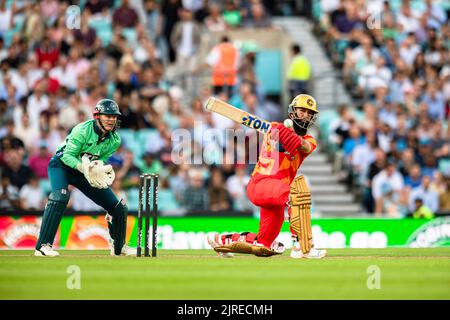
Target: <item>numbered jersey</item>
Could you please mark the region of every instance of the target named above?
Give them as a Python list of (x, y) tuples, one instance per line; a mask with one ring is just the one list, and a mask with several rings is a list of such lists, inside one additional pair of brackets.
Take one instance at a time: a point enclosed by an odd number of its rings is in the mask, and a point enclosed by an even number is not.
[(290, 184), (294, 179), (299, 168), (306, 157), (315, 150), (317, 143), (316, 141), (312, 136), (308, 135), (303, 136), (303, 139), (307, 140), (311, 146), (311, 152), (306, 153), (298, 149), (295, 154), (290, 154), (282, 148), (280, 143), (272, 138), (272, 129), (264, 137), (264, 138), (257, 165), (255, 167), (252, 176), (263, 175), (269, 175), (285, 181)]

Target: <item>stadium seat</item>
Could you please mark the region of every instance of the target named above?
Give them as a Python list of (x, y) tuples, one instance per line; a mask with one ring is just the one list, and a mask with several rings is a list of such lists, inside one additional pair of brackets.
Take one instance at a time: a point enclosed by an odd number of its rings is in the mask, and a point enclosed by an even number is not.
[(122, 31), (122, 35), (126, 38), (129, 45), (135, 46), (137, 42), (137, 33), (135, 29), (136, 28), (124, 28)]
[(136, 140), (139, 145), (142, 146), (142, 147), (144, 150), (149, 140), (153, 139), (159, 136), (159, 134), (157, 130), (155, 129), (141, 129), (137, 131), (136, 132)]
[(330, 143), (328, 139), (330, 135), (330, 126), (333, 121), (339, 117), (338, 113), (334, 110), (325, 110), (320, 112), (319, 121), (318, 120), (321, 136), (327, 144)]
[(40, 179), (39, 182), (39, 186), (45, 195), (48, 195), (51, 191), (51, 187), (50, 180), (48, 179)]
[(161, 211), (176, 211), (180, 209), (180, 207), (176, 199), (174, 194), (171, 190), (167, 189), (160, 189), (158, 192), (158, 209)]
[(112, 25), (113, 24), (109, 21), (104, 19), (91, 19), (89, 22), (89, 26), (95, 30), (96, 32), (97, 37), (102, 41), (103, 46), (107, 46), (111, 41), (113, 36)]
[(262, 87), (264, 93), (269, 94), (280, 94), (281, 92), (282, 83), (281, 70), (283, 70), (281, 62), (281, 50), (259, 50), (256, 56), (255, 72), (258, 79)]
[(136, 211), (138, 210), (139, 200), (139, 189), (137, 188), (132, 188), (128, 190), (127, 197), (127, 205), (129, 210), (132, 211)]

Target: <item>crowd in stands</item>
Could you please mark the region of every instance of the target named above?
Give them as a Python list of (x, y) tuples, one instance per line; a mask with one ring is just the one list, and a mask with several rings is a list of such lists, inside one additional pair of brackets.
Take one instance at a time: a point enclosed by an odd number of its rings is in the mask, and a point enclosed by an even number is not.
[[(205, 66), (198, 61), (201, 35), (239, 28), (271, 28), (270, 13), (266, 1), (141, 0), (21, 1), (0, 0), (0, 209), (42, 209), (50, 189), (47, 173), (47, 164), (74, 125), (92, 118), (93, 109), (97, 101), (106, 97), (117, 101), (122, 114), (121, 125), (122, 147), (109, 159), (116, 172), (113, 190), (128, 201), (131, 211), (138, 206), (136, 196), (140, 173), (157, 173), (161, 175), (161, 198), (169, 209), (246, 210), (253, 208), (245, 197), (245, 189), (252, 167), (217, 163), (210, 165), (174, 164), (171, 160), (173, 145), (171, 134), (176, 129), (182, 128), (192, 133), (213, 128), (223, 128), (235, 126), (233, 122), (226, 122), (204, 110), (204, 102), (214, 91), (226, 100), (231, 99), (241, 108), (260, 112), (268, 116), (281, 114), (280, 107), (268, 106), (254, 75), (254, 52), (243, 55), (235, 67), (236, 82), (216, 87), (204, 86), (191, 98), (184, 93), (185, 87), (166, 77), (169, 67), (193, 75)], [(76, 210), (98, 210), (97, 206), (74, 188), (69, 206)], [(77, 16), (77, 10), (68, 9), (72, 4), (79, 5), (81, 15)], [(214, 69), (214, 54), (211, 52), (209, 67)], [(195, 143), (194, 150), (201, 153), (201, 144)]]
[(347, 174), (346, 181), (356, 190), (361, 190), (361, 201), (366, 212), (394, 216), (404, 216), (409, 214), (428, 217), (437, 212), (450, 212), (450, 128), (449, 123), (450, 103), (450, 41), (449, 6), (443, 1), (421, 0), (373, 1), (321, 0), (321, 13), (317, 21), (323, 42), (336, 67), (340, 69), (347, 87), (356, 101), (360, 101), (355, 109), (344, 105), (340, 106), (337, 119), (331, 125), (330, 145), (342, 156), (337, 158)]

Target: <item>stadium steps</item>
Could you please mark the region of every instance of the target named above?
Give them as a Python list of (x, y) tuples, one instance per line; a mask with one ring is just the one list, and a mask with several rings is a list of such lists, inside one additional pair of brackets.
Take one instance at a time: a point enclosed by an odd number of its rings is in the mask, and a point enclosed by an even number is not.
[(355, 202), (354, 195), (347, 191), (347, 187), (339, 182), (337, 176), (333, 173), (332, 166), (327, 160), (326, 154), (321, 153), (319, 149), (308, 157), (303, 163), (299, 172), (305, 175), (310, 186), (312, 194), (313, 208), (313, 214), (316, 216), (350, 216), (359, 215), (361, 211), (360, 205)]
[(352, 100), (332, 64), (325, 51), (312, 32), (313, 26), (311, 22), (304, 18), (298, 17), (278, 17), (273, 19), (274, 24), (282, 28), (288, 32), (294, 43), (299, 43), (302, 47), (303, 53), (309, 60), (312, 66), (313, 79), (311, 87), (313, 94), (322, 110), (329, 109), (335, 109), (337, 105), (344, 103), (352, 105)]

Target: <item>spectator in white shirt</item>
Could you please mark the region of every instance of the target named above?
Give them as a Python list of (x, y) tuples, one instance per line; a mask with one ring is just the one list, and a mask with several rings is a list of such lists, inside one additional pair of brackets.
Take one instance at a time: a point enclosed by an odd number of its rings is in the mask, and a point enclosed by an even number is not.
[(233, 209), (238, 210), (252, 210), (253, 208), (252, 204), (250, 203), (246, 194), (246, 188), (248, 183), (250, 179), (249, 175), (245, 172), (245, 165), (236, 165), (235, 169), (235, 174), (229, 177), (226, 182), (226, 186), (233, 200)]
[(388, 190), (392, 190), (393, 196), (395, 198), (400, 198), (400, 193), (404, 185), (404, 181), (402, 175), (397, 171), (395, 163), (393, 161), (389, 161), (385, 169), (381, 171), (381, 172), (374, 176), (372, 183), (372, 194), (375, 201), (375, 211), (376, 215), (381, 215), (383, 210), (383, 198), (386, 194)]
[(44, 207), (46, 199), (44, 194), (42, 190), (39, 185), (39, 179), (34, 175), (30, 177), (29, 182), (21, 188), (19, 195), (22, 209), (27, 210), (42, 210)]
[(428, 207), (434, 213), (438, 211), (439, 207), (439, 195), (435, 190), (430, 187), (431, 182), (431, 178), (426, 175), (422, 177), (422, 182), (420, 186), (412, 190), (409, 197), (409, 208), (411, 212), (415, 212), (415, 199), (422, 199), (424, 205)]

